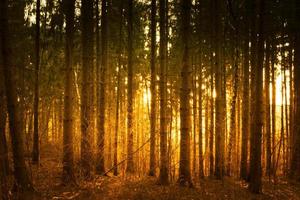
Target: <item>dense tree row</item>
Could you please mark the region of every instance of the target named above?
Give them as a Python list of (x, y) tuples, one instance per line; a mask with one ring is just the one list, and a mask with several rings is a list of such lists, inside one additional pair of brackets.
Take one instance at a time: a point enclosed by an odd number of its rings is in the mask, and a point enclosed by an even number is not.
[(300, 5), (298, 0), (283, 1), (259, 0), (254, 1), (188, 0), (175, 1), (167, 0), (152, 1), (94, 0), (16, 1), (0, 0), (1, 51), (0, 58), (0, 165), (1, 197), (6, 200), (11, 186), (8, 177), (14, 177), (14, 190), (19, 191), (35, 191), (27, 168), (43, 162), (43, 149), (50, 145), (57, 146), (62, 154), (62, 183), (67, 184), (76, 184), (78, 178), (91, 179), (95, 175), (105, 175), (112, 172), (116, 175), (134, 174), (156, 176), (160, 184), (165, 185), (177, 180), (181, 186), (190, 186), (207, 176), (222, 180), (224, 176), (237, 177), (249, 183), (249, 190), (254, 193), (261, 193), (263, 176), (276, 181), (278, 176), (285, 176), (300, 181), (300, 23)]

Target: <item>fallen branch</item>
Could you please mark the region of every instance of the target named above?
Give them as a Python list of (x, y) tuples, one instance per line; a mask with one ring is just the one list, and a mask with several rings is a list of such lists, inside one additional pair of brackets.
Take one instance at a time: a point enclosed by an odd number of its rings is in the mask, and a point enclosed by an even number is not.
[[(125, 162), (128, 158), (128, 155), (127, 157), (118, 163), (108, 170), (103, 174), (105, 176), (110, 172), (116, 167), (120, 165)], [(136, 153), (146, 145), (150, 140), (150, 138), (137, 149), (130, 155), (132, 155)]]

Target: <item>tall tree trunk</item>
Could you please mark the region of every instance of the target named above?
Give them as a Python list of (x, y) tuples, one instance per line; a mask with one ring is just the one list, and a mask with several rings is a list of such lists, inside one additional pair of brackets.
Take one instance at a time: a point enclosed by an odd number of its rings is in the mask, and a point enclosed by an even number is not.
[[(6, 129), (6, 114), (7, 116), (6, 108), (5, 103), (6, 105), (6, 100), (4, 86), (4, 80), (2, 67), (1, 64), (3, 63), (0, 63), (0, 73), (1, 71), (0, 80), (0, 102), (2, 102), (0, 105), (0, 199), (4, 199), (4, 200), (8, 199), (8, 181), (7, 177), (9, 172), (8, 149), (7, 144), (6, 133), (5, 135)], [(2, 53), (0, 56), (0, 60), (2, 60)], [(0, 41), (0, 48), (1, 46), (1, 39)]]
[(40, 159), (39, 140), (39, 129), (38, 131), (39, 125), (39, 98), (39, 78), (40, 58), (40, 0), (37, 0), (36, 7), (36, 23), (35, 48), (35, 62), (35, 74), (34, 93), (34, 127), (33, 146), (32, 159), (33, 163), (37, 163), (38, 164)]
[(232, 171), (231, 169), (233, 162), (233, 156), (237, 156), (236, 154), (237, 152), (235, 151), (236, 141), (236, 120), (237, 122), (236, 113), (236, 103), (238, 92), (238, 56), (239, 54), (237, 49), (233, 50), (236, 52), (234, 57), (233, 76), (232, 83), (233, 81), (233, 93), (231, 106), (230, 119), (230, 131), (228, 147), (227, 162), (227, 175), (230, 176)]
[(179, 182), (181, 186), (187, 186), (185, 185), (191, 186), (192, 184), (190, 170), (190, 145), (191, 123), (191, 110), (190, 106), (191, 78), (191, 67), (189, 61), (189, 50), (190, 30), (191, 8), (191, 0), (181, 0), (181, 12), (182, 16), (181, 33), (183, 48), (183, 54), (181, 74), (181, 79), (180, 102), (180, 125), (181, 129), (180, 134), (181, 134), (180, 147), (180, 155), (179, 178)]
[(220, 6), (221, 2), (218, 0), (214, 0), (213, 6), (215, 14), (214, 28), (215, 42), (214, 40), (215, 61), (214, 65), (216, 70), (215, 72), (216, 96), (215, 102), (216, 106), (216, 112), (215, 119), (216, 117), (215, 134), (215, 175), (217, 179), (223, 179), (224, 157), (224, 148), (223, 143), (225, 140), (224, 136), (225, 136), (224, 130), (225, 114), (223, 105), (224, 105), (223, 83), (222, 72), (223, 69), (221, 61), (221, 16), (220, 14), (221, 10)]
[(97, 163), (96, 170), (98, 174), (103, 174), (105, 171), (104, 153), (105, 137), (105, 107), (106, 101), (105, 103), (106, 83), (107, 59), (108, 45), (107, 37), (108, 27), (108, 19), (107, 15), (108, 9), (108, 4), (107, 0), (102, 0), (102, 7), (101, 12), (102, 10), (101, 27), (101, 58), (100, 77), (99, 100), (98, 133), (98, 138), (97, 144), (98, 148), (97, 157)]
[[(240, 178), (246, 181), (248, 174), (247, 166), (248, 154), (248, 148), (249, 128), (250, 128), (249, 123), (249, 36), (248, 25), (246, 25), (246, 33), (247, 33), (246, 37), (244, 41), (243, 54), (244, 52), (243, 73), (243, 95), (242, 100), (243, 98), (242, 105), (243, 109), (242, 114), (242, 135), (241, 154), (240, 177)], [(249, 20), (246, 20), (246, 24), (247, 22)]]
[(119, 122), (119, 118), (120, 106), (121, 90), (120, 85), (121, 87), (121, 81), (122, 57), (122, 52), (123, 28), (123, 1), (121, 1), (120, 8), (120, 15), (119, 34), (118, 61), (117, 80), (117, 94), (116, 105), (115, 128), (114, 147), (114, 175), (117, 176), (118, 174), (118, 166), (117, 168), (118, 160), (118, 142)]
[(265, 123), (266, 127), (265, 129), (266, 133), (265, 132), (266, 140), (266, 175), (270, 177), (271, 175), (271, 125), (270, 121), (271, 117), (270, 108), (270, 87), (269, 89), (270, 81), (270, 44), (268, 40), (267, 39), (266, 47), (266, 51), (265, 70), (265, 105), (266, 119)]
[[(199, 139), (199, 178), (202, 179), (204, 178), (204, 174), (203, 157), (203, 137), (202, 114), (202, 105), (203, 101), (202, 94), (202, 75), (202, 58), (200, 54), (199, 73), (199, 82), (198, 80), (199, 86), (199, 101), (198, 99), (199, 105), (198, 111), (199, 113), (199, 137), (198, 135)], [(205, 118), (207, 117), (206, 115)], [(205, 129), (207, 128), (206, 126)]]
[(84, 178), (89, 178), (91, 174), (92, 166), (92, 151), (91, 147), (92, 127), (92, 104), (93, 82), (92, 78), (93, 68), (93, 33), (93, 0), (82, 0), (81, 12), (82, 32), (82, 76), (81, 109), (81, 161), (83, 172)]
[(9, 125), (11, 137), (14, 166), (15, 188), (22, 192), (33, 191), (32, 183), (29, 177), (28, 171), (25, 163), (24, 152), (24, 137), (22, 123), (22, 118), (18, 101), (17, 93), (16, 78), (15, 73), (16, 69), (12, 59), (13, 57), (10, 41), (10, 35), (8, 21), (8, 4), (7, 0), (2, 0), (0, 4), (0, 23), (1, 31), (0, 29), (1, 43), (2, 47), (1, 51), (3, 63), (4, 84), (6, 89), (7, 104), (7, 108), (9, 119)]
[(299, 1), (295, 1), (296, 6), (295, 7), (295, 19), (298, 23), (295, 24), (297, 24), (297, 28), (295, 32), (294, 49), (295, 47), (294, 54), (294, 85), (295, 113), (293, 123), (294, 121), (294, 127), (293, 132), (295, 142), (294, 143), (293, 153), (291, 163), (290, 177), (294, 178), (298, 181), (300, 181), (300, 87), (299, 89), (300, 81), (300, 36), (299, 23), (297, 20), (299, 19), (300, 15), (299, 9), (300, 7), (300, 3)]
[(156, 12), (157, 8), (156, 4), (156, 0), (152, 0), (151, 3), (151, 58), (150, 62), (151, 72), (151, 84), (150, 88), (151, 92), (151, 103), (150, 124), (150, 166), (149, 175), (151, 176), (155, 176), (156, 172), (156, 158), (155, 154), (156, 140), (156, 92), (156, 68), (155, 64), (156, 54)]
[(250, 145), (250, 175), (249, 190), (253, 193), (260, 193), (262, 185), (261, 180), (262, 173), (261, 166), (261, 145), (262, 131), (263, 121), (262, 117), (263, 91), (263, 75), (264, 45), (263, 20), (264, 4), (264, 0), (258, 0), (255, 9), (256, 16), (255, 27), (255, 32), (258, 37), (254, 44), (254, 48), (252, 48), (252, 52), (255, 57), (255, 64), (252, 69), (253, 69), (253, 75), (252, 94), (254, 102), (253, 102), (251, 121), (251, 137), (252, 137)]
[(274, 41), (272, 45), (271, 66), (271, 73), (272, 91), (272, 104), (271, 109), (272, 117), (271, 121), (272, 126), (271, 127), (272, 149), (271, 170), (271, 174), (275, 173), (274, 172), (275, 167), (276, 149), (276, 143), (275, 145), (276, 139), (275, 141), (276, 137), (276, 77), (275, 60), (276, 58), (274, 54), (276, 53), (275, 50), (276, 47), (275, 46)]
[(166, 118), (167, 118), (166, 114), (167, 104), (167, 90), (166, 85), (167, 87), (166, 72), (167, 72), (166, 61), (167, 40), (166, 39), (166, 4), (165, 0), (160, 0), (159, 3), (159, 8), (160, 18), (159, 22), (160, 26), (160, 46), (159, 50), (160, 62), (160, 114), (160, 169), (159, 182), (164, 185), (168, 184), (168, 166), (167, 145), (167, 123)]
[(74, 85), (75, 78), (74, 80), (73, 61), (74, 32), (75, 28), (74, 26), (75, 8), (75, 0), (66, 0), (64, 5), (64, 9), (66, 20), (66, 33), (65, 60), (66, 70), (65, 74), (66, 76), (65, 81), (64, 104), (64, 109), (63, 132), (63, 170), (62, 179), (64, 183), (71, 183), (75, 181), (74, 170), (74, 157), (73, 144), (74, 130), (75, 132), (74, 125), (75, 125), (74, 120), (74, 100), (75, 96), (74, 94), (75, 90)]
[(133, 54), (133, 4), (133, 0), (128, 0), (128, 9), (127, 13), (128, 21), (127, 27), (128, 25), (128, 64), (127, 69), (128, 67), (127, 76), (128, 80), (127, 87), (127, 133), (128, 134), (127, 141), (127, 166), (126, 171), (130, 173), (134, 172), (133, 151)]

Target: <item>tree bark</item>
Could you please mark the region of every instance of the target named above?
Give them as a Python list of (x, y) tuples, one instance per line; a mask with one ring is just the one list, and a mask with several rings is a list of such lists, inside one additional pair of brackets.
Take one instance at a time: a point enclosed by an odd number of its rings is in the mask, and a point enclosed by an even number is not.
[(18, 102), (16, 81), (15, 70), (16, 70), (15, 65), (12, 60), (12, 51), (10, 41), (10, 36), (8, 20), (8, 4), (7, 0), (2, 0), (0, 4), (0, 27), (1, 41), (2, 47), (1, 52), (3, 61), (3, 65), (4, 83), (6, 90), (7, 104), (7, 108), (9, 119), (9, 125), (11, 137), (14, 166), (15, 188), (21, 192), (32, 192), (33, 188), (31, 180), (30, 180), (24, 157), (24, 142), (22, 122), (22, 118)]
[(264, 44), (263, 21), (264, 4), (264, 0), (258, 0), (255, 9), (256, 16), (255, 27), (255, 32), (257, 36), (257, 40), (254, 44), (254, 48), (252, 48), (252, 52), (255, 57), (255, 63), (253, 67), (253, 78), (252, 91), (251, 89), (253, 100), (254, 100), (251, 112), (252, 113), (251, 120), (251, 135), (252, 139), (250, 141), (250, 175), (249, 190), (253, 193), (261, 193), (262, 182), (261, 178), (262, 174), (261, 165), (261, 148), (263, 121), (262, 117), (263, 93), (263, 76)]
[(38, 131), (39, 125), (39, 78), (40, 58), (40, 0), (37, 0), (36, 7), (36, 23), (35, 48), (35, 73), (34, 94), (34, 109), (33, 107), (34, 113), (34, 127), (33, 144), (32, 159), (33, 163), (34, 163), (38, 164), (40, 159), (39, 138), (39, 129)]
[(134, 173), (133, 151), (133, 0), (128, 0), (128, 5), (127, 18), (128, 22), (127, 26), (128, 30), (128, 64), (127, 69), (128, 67), (127, 76), (128, 80), (127, 87), (127, 133), (128, 134), (127, 141), (127, 166), (126, 171), (130, 173)]
[(168, 166), (167, 145), (167, 120), (166, 122), (167, 117), (166, 113), (167, 105), (167, 87), (166, 89), (167, 84), (166, 75), (167, 71), (166, 62), (166, 52), (167, 48), (166, 31), (166, 1), (164, 0), (160, 0), (159, 3), (159, 8), (160, 18), (159, 22), (160, 26), (160, 46), (159, 50), (160, 62), (160, 114), (160, 169), (159, 180), (160, 184), (166, 185), (169, 183), (168, 176), (169, 172), (168, 171)]
[(181, 0), (181, 12), (182, 16), (181, 33), (183, 48), (183, 53), (181, 75), (181, 79), (180, 102), (180, 125), (181, 129), (180, 134), (181, 134), (180, 147), (180, 155), (179, 178), (179, 184), (182, 186), (191, 186), (192, 184), (190, 170), (190, 145), (191, 123), (191, 110), (189, 102), (191, 98), (190, 96), (191, 90), (191, 67), (189, 61), (189, 44), (190, 30), (191, 8), (191, 0)]
[(82, 76), (81, 109), (81, 161), (83, 172), (84, 178), (89, 178), (91, 174), (92, 166), (92, 151), (91, 147), (92, 127), (92, 107), (93, 81), (92, 77), (93, 69), (93, 34), (93, 0), (82, 0), (81, 12), (82, 32)]
[(64, 0), (64, 9), (66, 20), (66, 36), (65, 57), (65, 64), (66, 68), (65, 75), (66, 76), (65, 80), (64, 103), (64, 109), (63, 132), (63, 170), (62, 179), (65, 184), (75, 182), (74, 169), (74, 153), (73, 148), (74, 126), (74, 98), (75, 98), (74, 94), (75, 90), (74, 85), (75, 78), (74, 80), (73, 61), (74, 32), (75, 30), (74, 26), (75, 8), (75, 0)]
[(105, 111), (106, 97), (105, 99), (106, 93), (106, 78), (108, 49), (107, 32), (108, 34), (108, 19), (107, 15), (108, 9), (108, 1), (106, 0), (102, 0), (102, 7), (101, 12), (102, 10), (101, 25), (101, 57), (100, 76), (99, 101), (98, 132), (98, 138), (97, 144), (98, 148), (97, 157), (97, 161), (96, 172), (99, 174), (103, 174), (105, 171), (104, 149), (105, 141)]
[(157, 8), (156, 4), (156, 0), (152, 0), (151, 3), (151, 58), (150, 62), (151, 72), (151, 84), (150, 88), (151, 92), (151, 103), (150, 124), (150, 166), (149, 175), (151, 176), (155, 176), (156, 172), (156, 158), (155, 154), (156, 140), (156, 95), (157, 97), (156, 90), (156, 67), (155, 63), (156, 55), (156, 12)]

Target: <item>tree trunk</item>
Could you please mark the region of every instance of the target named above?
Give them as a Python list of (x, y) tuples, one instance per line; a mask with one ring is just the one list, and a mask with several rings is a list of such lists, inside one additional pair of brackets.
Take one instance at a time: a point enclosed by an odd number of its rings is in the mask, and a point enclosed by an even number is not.
[(250, 128), (249, 123), (249, 46), (248, 27), (246, 24), (246, 34), (247, 32), (246, 38), (244, 42), (244, 50), (243, 48), (244, 53), (243, 74), (243, 97), (242, 105), (243, 109), (242, 114), (242, 135), (241, 154), (240, 177), (240, 178), (246, 181), (248, 174), (247, 166), (248, 156), (248, 148), (249, 128)]
[(103, 174), (105, 171), (104, 153), (105, 137), (105, 107), (106, 101), (105, 103), (106, 83), (107, 59), (108, 53), (107, 55), (108, 49), (107, 35), (108, 29), (108, 19), (107, 15), (108, 9), (108, 4), (107, 0), (102, 0), (102, 7), (101, 12), (102, 10), (101, 25), (101, 59), (100, 76), (99, 91), (99, 100), (98, 123), (98, 135), (97, 148), (98, 146), (96, 172), (99, 174)]
[[(202, 114), (202, 99), (203, 101), (202, 94), (202, 74), (202, 58), (200, 54), (200, 59), (199, 68), (200, 66), (199, 73), (199, 82), (198, 80), (199, 86), (198, 85), (199, 89), (199, 106), (198, 110), (199, 114), (199, 150), (199, 178), (202, 179), (204, 178), (204, 174), (203, 157), (203, 137)], [(206, 115), (205, 118), (207, 117)], [(206, 126), (205, 129), (207, 128)]]
[(223, 127), (225, 120), (224, 104), (223, 100), (224, 100), (223, 88), (223, 84), (222, 71), (223, 69), (221, 61), (221, 21), (220, 10), (221, 12), (220, 6), (221, 2), (218, 0), (214, 0), (213, 6), (215, 14), (214, 31), (215, 39), (214, 44), (215, 58), (214, 56), (215, 61), (214, 65), (216, 70), (215, 73), (216, 95), (215, 101), (216, 107), (216, 112), (215, 119), (216, 117), (215, 132), (215, 175), (217, 179), (223, 179), (224, 157), (224, 149), (223, 142), (225, 141), (224, 136), (225, 136), (224, 131), (225, 127)]
[(251, 121), (251, 129), (250, 158), (250, 175), (249, 190), (253, 193), (260, 193), (262, 185), (261, 180), (262, 173), (261, 168), (261, 144), (263, 121), (262, 117), (263, 93), (263, 74), (264, 46), (263, 23), (264, 0), (258, 0), (256, 8), (255, 32), (257, 36), (257, 41), (254, 42), (254, 48), (252, 48), (252, 52), (255, 57), (255, 63), (252, 67), (253, 71), (253, 74), (252, 95), (254, 101), (252, 105), (253, 105), (251, 112), (252, 112)]
[(272, 115), (271, 124), (272, 124), (271, 128), (272, 146), (272, 150), (271, 169), (271, 174), (275, 173), (274, 172), (275, 167), (276, 149), (275, 139), (276, 135), (276, 77), (275, 60), (276, 58), (274, 54), (276, 53), (275, 50), (275, 45), (273, 41), (272, 47), (271, 66), (271, 73), (272, 91), (272, 104), (271, 109)]
[(92, 156), (91, 141), (93, 124), (92, 121), (92, 107), (93, 81), (92, 77), (93, 69), (93, 16), (93, 0), (82, 0), (81, 12), (82, 32), (82, 88), (81, 97), (81, 161), (83, 172), (84, 178), (89, 178), (91, 174), (92, 166)]
[(270, 62), (269, 64), (270, 58), (270, 45), (269, 41), (267, 41), (266, 46), (266, 52), (265, 71), (265, 105), (266, 119), (265, 123), (266, 127), (265, 129), (266, 133), (265, 132), (266, 138), (266, 175), (270, 177), (271, 175), (271, 126), (270, 121), (271, 117), (270, 108), (270, 87), (269, 89), (270, 81)]
[(167, 123), (166, 119), (167, 119), (166, 113), (167, 105), (167, 90), (166, 86), (167, 86), (166, 74), (167, 70), (166, 65), (166, 52), (167, 48), (166, 31), (166, 4), (165, 0), (160, 0), (159, 3), (159, 8), (160, 18), (159, 22), (160, 26), (160, 46), (159, 50), (160, 62), (160, 114), (160, 171), (159, 180), (160, 184), (167, 185), (169, 181), (168, 178), (168, 166), (167, 145)]
[(10, 41), (10, 35), (8, 21), (8, 4), (7, 0), (2, 0), (0, 4), (0, 13), (1, 41), (2, 47), (1, 51), (3, 62), (3, 67), (4, 81), (6, 90), (7, 104), (7, 108), (9, 119), (9, 125), (11, 137), (14, 166), (14, 170), (15, 184), (16, 189), (22, 192), (29, 192), (33, 191), (32, 183), (29, 177), (28, 171), (25, 163), (24, 152), (24, 137), (22, 123), (22, 118), (18, 102), (16, 80), (15, 71), (16, 69), (12, 59), (12, 51)]
[(121, 61), (122, 57), (122, 51), (123, 27), (123, 1), (121, 1), (120, 8), (120, 15), (119, 34), (118, 61), (117, 80), (117, 88), (116, 111), (116, 115), (115, 128), (114, 147), (114, 175), (117, 176), (118, 174), (118, 166), (117, 168), (118, 160), (118, 142), (119, 122), (119, 118), (120, 106), (121, 90), (120, 86), (121, 82), (121, 73), (122, 65)]
[[(6, 131), (6, 116), (7, 114), (5, 104), (6, 104), (6, 100), (4, 86), (4, 80), (2, 67), (2, 63), (0, 63), (0, 73), (1, 71), (0, 80), (0, 102), (2, 102), (0, 105), (0, 199), (4, 199), (4, 200), (8, 199), (8, 182), (7, 178), (9, 171), (8, 151), (6, 135), (5, 133)], [(2, 60), (2, 53), (0, 56), (0, 60)], [(0, 48), (1, 46), (1, 40), (0, 42)]]
[(192, 184), (190, 170), (190, 145), (191, 123), (191, 112), (190, 103), (191, 96), (190, 98), (191, 88), (191, 69), (189, 61), (189, 50), (190, 30), (191, 8), (191, 0), (181, 0), (181, 12), (182, 16), (181, 33), (183, 48), (183, 54), (181, 74), (181, 79), (180, 102), (180, 124), (181, 128), (180, 135), (181, 133), (180, 147), (180, 155), (179, 178), (179, 182), (181, 186), (191, 186)]
[(66, 71), (64, 99), (64, 110), (63, 133), (63, 170), (62, 179), (64, 183), (71, 183), (75, 181), (74, 170), (74, 157), (73, 144), (74, 130), (75, 132), (74, 125), (75, 125), (74, 120), (74, 98), (75, 98), (74, 94), (75, 90), (74, 85), (75, 78), (74, 80), (73, 62), (74, 30), (75, 30), (74, 26), (75, 8), (75, 0), (70, 0), (66, 1), (65, 0), (64, 9), (66, 20), (66, 39), (65, 56)]
[(40, 58), (40, 0), (37, 0), (36, 9), (36, 23), (35, 48), (35, 56), (36, 61), (35, 66), (35, 74), (34, 93), (34, 129), (33, 144), (32, 159), (33, 163), (34, 163), (38, 164), (40, 159), (39, 140), (39, 129), (38, 131), (39, 125), (39, 109), (39, 78)]
[(128, 67), (127, 76), (128, 80), (127, 97), (127, 135), (128, 133), (127, 142), (127, 166), (126, 171), (130, 173), (134, 172), (133, 151), (133, 0), (128, 0), (128, 9), (127, 13), (128, 21), (127, 27), (128, 25), (128, 64), (127, 69)]
[(155, 64), (156, 54), (156, 12), (157, 8), (156, 4), (156, 0), (152, 0), (151, 3), (151, 58), (150, 62), (151, 72), (151, 84), (150, 88), (151, 92), (151, 103), (150, 124), (150, 166), (149, 175), (151, 176), (155, 176), (156, 172), (156, 158), (155, 154), (156, 140), (156, 92), (156, 68)]
[(236, 120), (237, 122), (236, 113), (236, 104), (238, 89), (238, 56), (239, 54), (237, 49), (235, 49), (236, 55), (234, 56), (233, 77), (232, 81), (233, 83), (233, 93), (231, 106), (230, 119), (230, 131), (228, 148), (227, 161), (227, 175), (230, 176), (232, 171), (231, 169), (233, 162), (233, 156), (237, 157), (236, 153), (238, 153), (235, 151), (236, 141)]
[[(290, 177), (295, 179), (300, 182), (300, 87), (299, 89), (300, 81), (300, 38), (299, 23), (298, 23), (297, 24), (297, 28), (295, 33), (294, 48), (295, 46), (294, 55), (294, 85), (295, 113), (293, 123), (294, 121), (294, 126), (293, 130), (294, 140), (295, 140), (294, 145), (292, 159), (291, 164)], [(300, 5), (299, 1), (295, 1), (296, 6), (295, 13), (295, 20), (298, 22), (299, 17), (299, 11)]]

